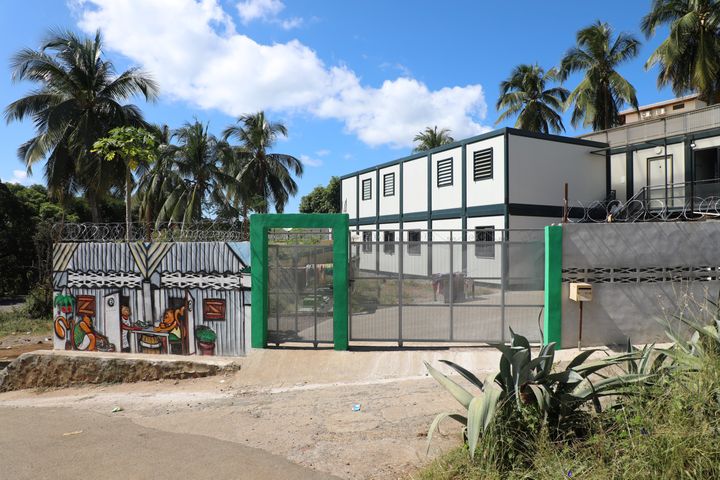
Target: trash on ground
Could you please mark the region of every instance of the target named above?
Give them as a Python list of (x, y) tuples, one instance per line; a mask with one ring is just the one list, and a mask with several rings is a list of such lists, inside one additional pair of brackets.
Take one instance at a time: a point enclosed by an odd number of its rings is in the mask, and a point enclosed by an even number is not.
[(123, 408), (118, 406), (116, 406), (112, 409), (112, 413), (114, 413), (123, 411)]
[(63, 436), (72, 436), (77, 435), (83, 433), (82, 429), (77, 431), (75, 431), (63, 433)]
[(354, 410), (355, 412), (360, 411), (361, 407), (361, 405), (359, 404), (354, 404), (352, 408), (353, 412)]

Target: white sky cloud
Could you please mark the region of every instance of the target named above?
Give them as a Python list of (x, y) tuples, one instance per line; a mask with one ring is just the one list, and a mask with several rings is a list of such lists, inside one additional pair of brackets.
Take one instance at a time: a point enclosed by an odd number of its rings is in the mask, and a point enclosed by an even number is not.
[(303, 154), (298, 157), (305, 166), (314, 167), (319, 167), (323, 165), (323, 164), (322, 160), (313, 158), (308, 156), (308, 155)]
[(280, 0), (246, 0), (238, 3), (237, 5), (237, 9), (242, 22), (246, 24), (254, 20), (271, 18), (277, 16), (284, 8), (284, 3)]
[(26, 171), (24, 170), (19, 170), (17, 169), (12, 171), (13, 177), (9, 179), (3, 179), (2, 181), (6, 183), (20, 184), (25, 185), (29, 185), (31, 182)]
[[(486, 105), (481, 85), (457, 86), (431, 90), (420, 81), (407, 77), (386, 81), (379, 87), (363, 85), (357, 75), (345, 66), (327, 66), (312, 49), (296, 40), (268, 45), (261, 44), (237, 31), (232, 18), (216, 0), (82, 0), (74, 9), (79, 16), (79, 26), (88, 33), (102, 28), (107, 45), (150, 71), (159, 82), (163, 96), (187, 102), (204, 109), (216, 109), (233, 116), (260, 110), (308, 113), (342, 122), (347, 132), (355, 135), (370, 146), (389, 145), (396, 147), (410, 147), (415, 134), (427, 126), (450, 128), (454, 137), (459, 138), (489, 130), (480, 123), (485, 117)], [(272, 17), (283, 9), (280, 0), (249, 0), (238, 4), (242, 21)]]
[(331, 153), (330, 150), (326, 149), (322, 149), (315, 152), (317, 156), (323, 157), (328, 155)]

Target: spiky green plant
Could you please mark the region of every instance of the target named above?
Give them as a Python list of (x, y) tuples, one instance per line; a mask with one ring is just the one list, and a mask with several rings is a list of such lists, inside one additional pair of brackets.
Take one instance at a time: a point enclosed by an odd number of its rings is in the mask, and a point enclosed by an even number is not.
[(596, 350), (588, 350), (579, 354), (561, 371), (553, 372), (555, 342), (542, 347), (537, 357), (532, 358), (531, 347), (526, 337), (517, 334), (510, 329), (512, 341), (510, 345), (496, 345), (502, 354), (498, 372), (490, 375), (485, 382), (463, 367), (447, 360), (442, 361), (481, 391), (482, 395), (475, 395), (444, 374), (425, 362), (428, 371), (466, 410), (466, 415), (454, 414), (445, 412), (437, 415), (430, 427), (428, 435), (428, 448), (434, 432), (442, 420), (449, 417), (462, 424), (470, 453), (473, 458), (481, 436), (489, 430), (500, 409), (506, 416), (520, 413), (527, 408), (532, 408), (538, 413), (554, 438), (560, 439), (576, 436), (581, 432), (584, 417), (588, 414), (586, 407), (590, 402), (597, 412), (601, 411), (600, 397), (628, 394), (628, 385), (648, 379), (649, 374), (625, 373), (618, 375), (605, 375), (598, 373), (605, 369), (639, 357), (636, 352), (609, 357), (590, 363), (585, 363)]

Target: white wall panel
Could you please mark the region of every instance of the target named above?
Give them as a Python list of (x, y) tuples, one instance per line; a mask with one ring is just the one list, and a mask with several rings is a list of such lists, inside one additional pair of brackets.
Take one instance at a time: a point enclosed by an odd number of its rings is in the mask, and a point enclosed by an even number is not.
[(420, 157), (422, 158), (404, 162), (403, 167), (403, 181), (404, 185), (403, 192), (403, 213), (427, 212), (427, 157)]
[(606, 198), (605, 168), (605, 156), (590, 153), (598, 148), (514, 135), (510, 135), (508, 151), (509, 155), (509, 181), (510, 203), (560, 206), (563, 202), (563, 186), (566, 181), (569, 185), (570, 200), (574, 205), (578, 201), (586, 204)]
[[(504, 203), (504, 178), (505, 174), (504, 167), (504, 135), (473, 143), (466, 146), (467, 190), (467, 206), (469, 207)], [(474, 152), (489, 148), (493, 148), (493, 178), (475, 181), (473, 177), (473, 156)]]
[[(399, 165), (394, 165), (381, 169), (380, 170), (380, 191), (379, 195), (380, 203), (380, 215), (395, 215), (399, 214), (400, 198), (400, 169)], [(388, 174), (394, 174), (394, 191), (393, 195), (385, 196), (384, 187), (384, 177)]]
[[(432, 208), (434, 211), (454, 208), (459, 208), (462, 202), (461, 195), (462, 191), (461, 178), (461, 148), (457, 147), (449, 150), (436, 153), (431, 156), (431, 167), (432, 177), (431, 181), (432, 203)], [(437, 186), (437, 165), (439, 160), (452, 158), (453, 168), (453, 181), (452, 185), (440, 187)]]
[(357, 201), (356, 194), (357, 196), (356, 184), (357, 180), (355, 176), (341, 180), (341, 196), (342, 200), (341, 211), (348, 214), (350, 219), (354, 219), (357, 218)]

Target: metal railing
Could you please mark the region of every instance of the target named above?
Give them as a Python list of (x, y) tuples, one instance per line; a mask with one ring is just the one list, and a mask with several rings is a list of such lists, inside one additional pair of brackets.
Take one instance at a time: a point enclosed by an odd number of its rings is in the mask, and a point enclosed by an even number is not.
[(578, 138), (606, 143), (611, 147), (620, 147), (664, 138), (672, 136), (678, 136), (709, 129), (720, 127), (720, 104), (682, 113), (669, 115), (656, 119), (631, 123), (613, 128), (581, 135)]
[(169, 222), (163, 223), (131, 223), (129, 233), (126, 223), (55, 223), (52, 228), (52, 237), (55, 242), (121, 242), (125, 241), (136, 242), (142, 241), (163, 242), (180, 242), (241, 241), (248, 240), (248, 235), (241, 222), (208, 221), (185, 224)]

